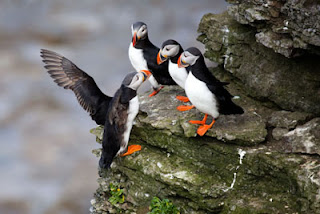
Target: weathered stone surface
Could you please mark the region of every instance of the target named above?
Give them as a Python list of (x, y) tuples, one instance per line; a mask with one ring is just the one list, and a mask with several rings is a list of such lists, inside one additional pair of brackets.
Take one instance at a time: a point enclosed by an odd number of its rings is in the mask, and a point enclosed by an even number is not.
[(284, 135), (284, 142), (286, 143), (287, 151), (299, 153), (312, 154), (316, 154), (320, 155), (320, 118), (316, 118), (301, 126), (299, 126), (293, 130)]
[[(139, 122), (146, 124), (151, 124), (152, 128), (163, 129), (172, 134), (181, 135), (188, 137), (195, 137), (198, 125), (190, 124), (188, 120), (201, 120), (204, 114), (195, 109), (189, 111), (177, 113), (176, 107), (184, 104), (174, 98), (180, 94), (184, 95), (183, 90), (178, 87), (167, 87), (162, 90), (162, 96), (149, 98), (145, 95), (141, 96), (142, 101), (140, 106), (140, 110), (146, 113), (145, 117), (139, 116)], [(265, 127), (265, 122), (263, 118), (255, 113), (255, 111), (249, 109), (242, 115), (222, 115), (217, 119), (213, 129), (210, 129), (205, 136), (215, 137), (220, 140), (244, 145), (260, 143), (264, 141), (267, 134), (267, 131)], [(233, 94), (236, 95), (241, 95), (240, 99), (233, 101), (237, 103), (246, 105), (244, 101), (249, 99), (241, 94)]]
[[(219, 118), (213, 128), (212, 133), (216, 133), (214, 129), (222, 129), (224, 123), (231, 123), (228, 125), (238, 127), (238, 132), (244, 131), (244, 135), (235, 135), (236, 139), (224, 138), (220, 140), (209, 133), (206, 137), (193, 137), (197, 127), (193, 125), (185, 130), (181, 124), (186, 123), (191, 118), (198, 118), (199, 114), (197, 111), (177, 112), (174, 108), (182, 103), (175, 100), (175, 96), (183, 94), (181, 90), (176, 87), (167, 87), (156, 96), (150, 99), (146, 94), (141, 96), (141, 111), (137, 118), (130, 137), (132, 144), (142, 144), (142, 150), (132, 155), (122, 158), (116, 158), (109, 171), (100, 171), (99, 186), (92, 204), (91, 213), (107, 213), (114, 208), (108, 203), (109, 192), (108, 187), (110, 182), (120, 184), (125, 191), (126, 202), (122, 206), (130, 213), (146, 213), (147, 208), (153, 196), (170, 199), (181, 209), (181, 213), (198, 213), (202, 214), (215, 213), (319, 213), (320, 198), (318, 194), (320, 190), (319, 173), (320, 161), (318, 157), (299, 155), (288, 152), (276, 151), (273, 143), (261, 144), (253, 143), (248, 140), (252, 134), (258, 130), (254, 125), (265, 127), (270, 116), (274, 111), (243, 95), (238, 85), (233, 82), (227, 88), (235, 95), (239, 95), (238, 104), (244, 107), (246, 112), (242, 117), (247, 118), (252, 114), (259, 119), (249, 121), (245, 127), (241, 126), (242, 121), (234, 118), (242, 116), (224, 117)], [(99, 138), (103, 129), (99, 128), (92, 132)], [(94, 152), (99, 157), (99, 149)], [(265, 133), (260, 137), (266, 139)]]
[(218, 15), (210, 14), (205, 15), (202, 19), (198, 31), (203, 34), (197, 39), (205, 44), (206, 48), (205, 56), (210, 59), (222, 65), (245, 86), (246, 93), (261, 100), (270, 100), (284, 110), (307, 112), (318, 115), (320, 114), (320, 76), (319, 72), (316, 68), (320, 67), (320, 57), (316, 56), (307, 56), (292, 60), (278, 54), (256, 42), (255, 33), (256, 35), (256, 29), (247, 25), (242, 25), (231, 18), (227, 13)]
[(300, 112), (293, 112), (285, 111), (281, 110), (283, 111), (276, 111), (272, 113), (268, 121), (268, 125), (274, 127), (289, 129), (295, 128), (298, 125), (302, 124), (308, 120), (312, 118), (311, 114)]
[(248, 24), (255, 27), (257, 29), (256, 36), (257, 41), (269, 48), (271, 48), (276, 52), (288, 57), (298, 56), (304, 53), (302, 50), (307, 50), (319, 54), (320, 38), (320, 27), (318, 23), (320, 22), (320, 2), (315, 0), (286, 0), (282, 1), (274, 0), (246, 0), (242, 1), (226, 0), (233, 5), (228, 10), (229, 14), (242, 24)]
[(289, 130), (285, 128), (279, 128), (277, 127), (273, 129), (272, 132), (272, 137), (276, 140), (281, 140), (285, 134), (287, 134)]

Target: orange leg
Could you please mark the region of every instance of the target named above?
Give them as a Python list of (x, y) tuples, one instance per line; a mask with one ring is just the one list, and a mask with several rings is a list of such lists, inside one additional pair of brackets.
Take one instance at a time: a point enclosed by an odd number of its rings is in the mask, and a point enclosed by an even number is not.
[(215, 120), (213, 120), (211, 124), (207, 125), (205, 124), (201, 126), (197, 129), (197, 134), (201, 136), (202, 136), (212, 127), (215, 122)]
[(205, 114), (205, 115), (202, 121), (190, 120), (189, 123), (194, 124), (198, 124), (205, 125), (208, 115), (209, 114)]
[(128, 149), (126, 153), (120, 155), (121, 157), (129, 155), (134, 153), (135, 152), (140, 151), (141, 150), (141, 146), (139, 145), (130, 145), (129, 147), (128, 145)]
[(182, 96), (176, 96), (176, 99), (183, 102), (189, 102), (190, 101), (188, 97)]
[(154, 89), (154, 91), (148, 96), (151, 97), (157, 94), (164, 86), (159, 87), (158, 89)]
[(177, 109), (179, 111), (187, 111), (195, 107), (196, 106), (192, 105), (190, 106), (178, 106)]

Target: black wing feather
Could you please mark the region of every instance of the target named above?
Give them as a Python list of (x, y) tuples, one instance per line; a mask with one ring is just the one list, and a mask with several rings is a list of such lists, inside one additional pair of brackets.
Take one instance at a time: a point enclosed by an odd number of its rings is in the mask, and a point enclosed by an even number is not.
[(104, 134), (102, 144), (102, 154), (99, 163), (100, 168), (104, 168), (105, 169), (109, 168), (111, 164), (113, 159), (117, 154), (120, 149), (123, 139), (123, 135), (126, 128), (126, 124), (128, 115), (127, 110), (129, 106), (129, 101), (125, 103), (121, 103), (121, 97), (123, 94), (122, 86), (115, 94), (112, 100), (109, 105), (108, 114), (104, 130)]
[(79, 103), (90, 115), (95, 122), (100, 125), (104, 125), (108, 107), (110, 102), (112, 98), (102, 93), (96, 84), (93, 78), (79, 68), (73, 63), (69, 60), (61, 55), (49, 50), (41, 49), (41, 56), (43, 61), (46, 65), (44, 66), (48, 71), (50, 75), (59, 86), (68, 89), (72, 90), (74, 92)]
[(206, 84), (209, 89), (216, 97), (218, 101), (219, 105), (219, 112), (222, 114), (240, 114), (244, 113), (243, 109), (237, 105), (232, 101), (233, 96), (224, 88), (224, 86), (230, 84), (225, 82), (220, 82), (209, 70), (206, 66), (203, 58), (201, 58), (197, 64), (197, 69), (201, 71), (197, 73), (197, 78), (206, 83)]
[(166, 85), (177, 85), (170, 75), (168, 69), (168, 61), (165, 62), (159, 65), (157, 63), (157, 55), (160, 49), (152, 43), (151, 43), (149, 39), (147, 38), (148, 39), (138, 41), (141, 43), (136, 45), (136, 48), (139, 48), (143, 50), (143, 55), (147, 62), (147, 64), (148, 68), (155, 78), (159, 84)]

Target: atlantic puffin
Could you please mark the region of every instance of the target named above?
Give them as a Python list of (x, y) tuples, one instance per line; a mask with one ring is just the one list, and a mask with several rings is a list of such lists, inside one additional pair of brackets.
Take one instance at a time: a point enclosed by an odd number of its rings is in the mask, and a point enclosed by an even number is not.
[(132, 42), (130, 43), (128, 53), (130, 61), (135, 70), (138, 72), (141, 70), (148, 70), (153, 74), (149, 79), (153, 89), (153, 92), (149, 95), (150, 97), (155, 95), (164, 87), (159, 85), (176, 85), (176, 83), (171, 77), (168, 71), (168, 63), (166, 62), (160, 65), (157, 64), (157, 55), (160, 49), (150, 42), (148, 36), (148, 32), (147, 25), (142, 22), (137, 22), (131, 25), (132, 37)]
[(113, 159), (116, 155), (125, 156), (131, 154), (142, 149), (140, 145), (132, 145), (128, 147), (128, 151), (125, 153), (128, 144), (130, 133), (132, 128), (133, 122), (139, 110), (139, 102), (137, 94), (137, 90), (140, 86), (151, 74), (143, 71), (141, 72), (135, 72), (127, 74), (122, 83), (120, 88), (118, 89), (109, 105), (106, 121), (104, 128), (104, 132), (102, 144), (102, 152), (101, 157), (99, 163), (100, 168), (106, 169), (110, 167)]
[[(172, 78), (181, 88), (185, 89), (185, 82), (187, 78), (189, 72), (189, 68), (184, 68), (186, 67), (179, 68), (177, 62), (179, 57), (183, 51), (184, 51), (182, 47), (177, 41), (170, 39), (162, 43), (162, 44), (157, 56), (157, 64), (161, 64), (169, 59), (169, 63), (168, 68), (169, 73)], [(185, 111), (190, 109), (194, 107), (192, 106), (179, 106), (176, 108), (180, 111)], [(182, 96), (177, 96), (176, 98), (181, 101), (184, 102), (189, 102), (189, 101), (188, 97)]]
[[(227, 84), (221, 82), (213, 76), (207, 67), (205, 63), (204, 58), (199, 49), (192, 47), (184, 51), (180, 56), (178, 60), (178, 67), (186, 67), (190, 66), (190, 71), (185, 84), (185, 91), (190, 101), (197, 109), (205, 114), (205, 115), (202, 121), (189, 121), (190, 123), (194, 124), (198, 124), (202, 125), (198, 128), (197, 133), (198, 135), (203, 136), (213, 125), (220, 114), (240, 114), (244, 113), (243, 109), (237, 105), (232, 102), (233, 97), (223, 86)], [(211, 124), (207, 125), (206, 122), (208, 115), (213, 117)]]
[(112, 97), (105, 95), (99, 88), (92, 77), (79, 68), (72, 62), (63, 56), (59, 54), (49, 50), (41, 49), (41, 56), (43, 59), (42, 61), (47, 65), (43, 66), (48, 70), (48, 72), (57, 84), (65, 89), (69, 89), (73, 91), (79, 103), (90, 115), (92, 119), (99, 125), (104, 125), (108, 107)]

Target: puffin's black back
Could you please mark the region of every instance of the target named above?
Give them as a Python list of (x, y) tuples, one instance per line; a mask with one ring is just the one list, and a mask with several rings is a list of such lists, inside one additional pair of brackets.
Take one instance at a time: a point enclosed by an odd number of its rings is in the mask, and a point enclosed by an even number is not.
[(155, 78), (159, 84), (166, 85), (176, 85), (175, 81), (173, 80), (168, 71), (168, 61), (165, 62), (159, 65), (157, 63), (157, 55), (160, 49), (151, 43), (147, 36), (146, 38), (142, 40), (138, 40), (135, 46), (135, 48), (144, 50), (143, 51), (143, 57), (146, 59), (148, 67)]
[(128, 116), (127, 112), (129, 107), (129, 103), (132, 98), (136, 96), (136, 91), (122, 85), (117, 91), (114, 96), (109, 105), (106, 121), (104, 128), (104, 132), (102, 144), (102, 152), (101, 157), (99, 163), (100, 168), (104, 168), (105, 169), (109, 168), (111, 164), (113, 159), (116, 155), (120, 149), (126, 127), (126, 124)]
[(232, 98), (233, 96), (223, 87), (229, 83), (227, 83), (221, 82), (213, 76), (214, 75), (210, 72), (205, 63), (204, 58), (201, 54), (195, 64), (191, 67), (191, 71), (194, 76), (198, 79), (206, 83), (207, 86), (211, 92), (215, 95), (218, 100), (219, 106), (219, 113), (228, 115), (229, 114), (240, 114), (244, 113), (243, 109), (237, 105), (232, 102)]

